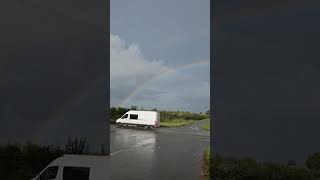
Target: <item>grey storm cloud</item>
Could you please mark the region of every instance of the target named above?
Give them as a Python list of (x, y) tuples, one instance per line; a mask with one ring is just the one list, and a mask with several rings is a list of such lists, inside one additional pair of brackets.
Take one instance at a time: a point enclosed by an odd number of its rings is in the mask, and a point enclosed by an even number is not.
[[(46, 143), (65, 141), (67, 135), (87, 136), (94, 142), (106, 142), (107, 137), (100, 136), (106, 127), (102, 129), (105, 119), (104, 110), (106, 106), (107, 70), (106, 32), (107, 23), (105, 15), (106, 7), (103, 2), (93, 1), (89, 3), (85, 1), (79, 1), (75, 2), (62, 0), (54, 1), (42, 1), (38, 0), (24, 1), (12, 1), (6, 0), (0, 2), (0, 19), (2, 26), (0, 30), (0, 59), (0, 118), (2, 123), (0, 130), (0, 139), (14, 139), (31, 140), (40, 139)], [(95, 134), (90, 132), (98, 132)]]
[(213, 35), (215, 40), (214, 55), (213, 103), (215, 108), (214, 133), (214, 144), (216, 152), (226, 155), (242, 156), (250, 156), (262, 160), (286, 161), (293, 159), (301, 162), (310, 154), (320, 149), (319, 143), (315, 143), (316, 138), (320, 135), (317, 129), (319, 125), (320, 86), (319, 81), (320, 76), (318, 47), (320, 26), (317, 22), (320, 16), (318, 9), (320, 4), (307, 1), (299, 3), (295, 1), (294, 6), (290, 3), (287, 5), (273, 1), (254, 6), (254, 1), (251, 7), (243, 5), (237, 6), (233, 3), (222, 3), (215, 6), (217, 17)]
[[(157, 108), (196, 111), (208, 109), (209, 103), (209, 83), (207, 82), (209, 78), (209, 70), (208, 66), (195, 67), (182, 71), (168, 63), (165, 63), (160, 60), (153, 60), (147, 59), (144, 55), (143, 47), (140, 49), (139, 43), (128, 43), (118, 35), (110, 34), (111, 41), (110, 42), (110, 57), (111, 73), (110, 92), (111, 106), (124, 106), (137, 105), (138, 107), (149, 108)], [(199, 101), (187, 102), (194, 105), (187, 108), (183, 107), (185, 103), (180, 99), (189, 96), (195, 96), (199, 94), (204, 97)], [(210, 61), (206, 61), (208, 65)], [(196, 73), (200, 71), (202, 73)]]

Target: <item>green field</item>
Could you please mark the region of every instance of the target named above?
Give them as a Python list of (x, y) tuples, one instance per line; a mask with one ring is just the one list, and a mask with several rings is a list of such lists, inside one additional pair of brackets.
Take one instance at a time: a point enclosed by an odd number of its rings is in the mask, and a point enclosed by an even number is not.
[(201, 127), (205, 130), (208, 130), (209, 132), (210, 128), (210, 120), (208, 120), (208, 122)]
[(209, 180), (210, 180), (210, 147), (208, 146), (205, 151), (203, 155), (202, 164), (202, 178), (200, 179)]
[(198, 121), (192, 120), (176, 119), (171, 120), (162, 122), (160, 122), (160, 125), (163, 127), (177, 127), (191, 124), (196, 122)]

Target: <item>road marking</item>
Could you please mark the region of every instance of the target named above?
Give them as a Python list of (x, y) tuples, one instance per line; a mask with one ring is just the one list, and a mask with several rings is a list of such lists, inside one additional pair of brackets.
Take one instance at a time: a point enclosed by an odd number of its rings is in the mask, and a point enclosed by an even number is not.
[(150, 138), (137, 144), (132, 147), (137, 147), (142, 146), (146, 144), (150, 144), (155, 142), (155, 138)]
[(200, 129), (197, 127), (189, 127), (193, 130), (199, 131), (198, 130)]
[(124, 150), (118, 150), (118, 151), (111, 153), (110, 156), (114, 155), (123, 151)]
[(127, 149), (121, 149), (117, 151), (110, 154), (110, 156), (112, 156), (119, 153), (123, 151), (130, 151), (136, 148), (144, 145), (153, 143), (155, 142), (155, 138), (151, 138), (147, 139), (134, 145), (133, 145)]

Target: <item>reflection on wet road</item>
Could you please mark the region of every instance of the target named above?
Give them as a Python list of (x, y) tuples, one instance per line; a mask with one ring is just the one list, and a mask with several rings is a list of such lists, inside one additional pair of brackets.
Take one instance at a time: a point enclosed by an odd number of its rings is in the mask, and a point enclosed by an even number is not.
[(206, 121), (201, 121), (193, 125), (176, 128), (161, 128), (150, 130), (144, 130), (141, 128), (117, 128), (112, 125), (110, 129), (111, 133), (110, 137), (111, 159), (110, 165), (111, 171), (111, 179), (118, 179), (116, 180), (129, 179), (137, 180), (146, 179), (157, 179), (161, 180), (172, 179), (199, 179), (202, 154), (205, 149), (209, 144), (210, 136), (208, 131), (202, 130), (201, 126)]

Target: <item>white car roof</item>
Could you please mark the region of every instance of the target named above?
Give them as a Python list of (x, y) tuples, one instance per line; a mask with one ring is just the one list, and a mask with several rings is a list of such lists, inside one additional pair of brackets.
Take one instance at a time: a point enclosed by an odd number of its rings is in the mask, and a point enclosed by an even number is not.
[(102, 166), (106, 165), (107, 162), (109, 157), (107, 156), (103, 156), (85, 155), (72, 155), (66, 154), (61, 157), (60, 157), (55, 160), (50, 164), (51, 166), (63, 164), (65, 166), (72, 166), (76, 167), (87, 166), (89, 167), (94, 166)]
[(144, 111), (134, 110), (130, 110), (126, 113), (136, 112), (137, 113), (141, 113), (139, 112), (144, 113), (157, 113), (157, 111)]

